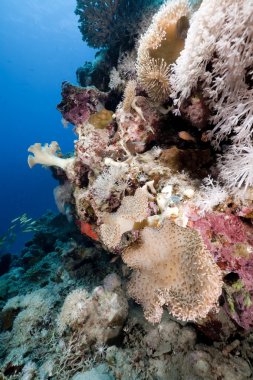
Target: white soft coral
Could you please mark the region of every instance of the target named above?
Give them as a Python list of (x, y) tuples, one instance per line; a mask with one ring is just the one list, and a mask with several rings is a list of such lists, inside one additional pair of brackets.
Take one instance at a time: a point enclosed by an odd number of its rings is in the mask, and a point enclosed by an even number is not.
[(243, 194), (248, 188), (253, 186), (253, 145), (233, 145), (225, 152), (224, 156), (220, 157), (219, 167), (220, 171), (220, 176), (226, 187), (230, 189), (233, 193), (237, 193), (239, 190), (243, 190)]
[(113, 165), (108, 167), (97, 177), (92, 186), (91, 191), (94, 195), (97, 202), (99, 203), (104, 201), (108, 199), (113, 191), (119, 194), (123, 194), (127, 186), (127, 169), (128, 169), (127, 165)]
[(63, 170), (66, 171), (67, 168), (69, 164), (73, 162), (74, 158), (69, 158), (65, 159), (61, 158), (56, 153), (60, 152), (60, 148), (57, 142), (55, 141), (54, 141), (50, 143), (52, 144), (45, 144), (43, 147), (40, 143), (36, 143), (28, 148), (28, 152), (34, 153), (32, 154), (34, 155), (29, 155), (28, 158), (28, 164), (31, 169), (34, 165), (39, 164), (47, 166), (55, 166), (59, 167)]
[(200, 188), (200, 192), (198, 197), (195, 203), (196, 205), (200, 210), (200, 214), (204, 214), (205, 212), (209, 212), (213, 210), (213, 208), (224, 202), (228, 196), (228, 194), (225, 188), (221, 186), (218, 182), (214, 180), (209, 176), (203, 180), (203, 183)]
[(201, 91), (210, 110), (210, 122), (215, 126), (209, 136), (214, 145), (218, 147), (221, 141), (233, 131), (233, 141), (237, 144), (248, 143), (253, 132), (252, 126), (253, 122), (253, 90), (252, 85), (253, 51), (253, 2), (241, 0), (203, 0), (199, 10), (193, 15), (185, 44), (185, 47), (173, 68), (173, 74), (170, 79), (175, 101), (179, 104), (186, 99), (195, 91)]

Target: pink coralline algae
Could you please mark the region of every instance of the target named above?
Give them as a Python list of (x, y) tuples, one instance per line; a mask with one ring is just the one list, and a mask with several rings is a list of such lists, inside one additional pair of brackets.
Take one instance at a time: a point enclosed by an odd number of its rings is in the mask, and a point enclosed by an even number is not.
[(79, 136), (79, 140), (75, 144), (75, 150), (77, 155), (82, 163), (94, 169), (96, 164), (98, 165), (108, 144), (109, 136), (106, 130), (100, 130), (93, 129), (93, 130), (84, 132), (84, 136)]
[(205, 128), (207, 124), (208, 110), (207, 106), (204, 104), (204, 100), (199, 96), (195, 95), (197, 96), (192, 96), (188, 99), (183, 102), (180, 108), (180, 111), (183, 117), (190, 122), (195, 127), (199, 129), (201, 129)]
[[(225, 288), (224, 294), (225, 304), (224, 306), (227, 313), (238, 325), (247, 330), (253, 328), (253, 286), (252, 282), (253, 264), (253, 229), (251, 225), (241, 220), (238, 216), (226, 213), (215, 212), (211, 213), (206, 213), (205, 216), (191, 222), (192, 227), (199, 231), (207, 247), (214, 256), (217, 263), (223, 271), (225, 275), (225, 283), (227, 278), (229, 283)], [(234, 280), (230, 283), (231, 276)]]
[(136, 110), (140, 109), (139, 113), (134, 110), (130, 113), (126, 113), (121, 109), (117, 110), (116, 115), (116, 119), (118, 123), (119, 127), (119, 133), (122, 139), (131, 153), (141, 153), (145, 151), (150, 143), (156, 140), (159, 118), (159, 114), (153, 109), (149, 105), (146, 98), (139, 95), (136, 99)]
[(62, 101), (58, 104), (57, 108), (62, 114), (64, 119), (72, 124), (77, 125), (87, 122), (91, 115), (97, 112), (97, 107), (106, 100), (107, 96), (105, 93), (99, 91), (95, 88), (84, 88), (73, 85), (67, 82), (64, 82), (62, 88)]
[(203, 238), (208, 249), (212, 252), (218, 263), (223, 270), (230, 271), (240, 270), (243, 267), (251, 260), (253, 248), (253, 240), (252, 227), (245, 223), (238, 217), (234, 215), (226, 213), (212, 212), (214, 213), (206, 213), (204, 217), (201, 217), (196, 220), (191, 222), (193, 228), (198, 230)]
[[(239, 280), (225, 292), (225, 303), (224, 308), (228, 315), (241, 327), (246, 330), (250, 330), (253, 329), (253, 285), (251, 285), (251, 290), (247, 290), (243, 285), (243, 281)], [(251, 269), (251, 274), (252, 272), (253, 266)]]

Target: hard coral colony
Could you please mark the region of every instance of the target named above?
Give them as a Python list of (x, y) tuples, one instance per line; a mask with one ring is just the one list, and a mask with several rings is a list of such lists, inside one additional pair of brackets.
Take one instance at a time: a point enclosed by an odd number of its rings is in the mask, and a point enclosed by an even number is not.
[[(252, 284), (253, 250), (252, 226), (253, 210), (253, 141), (253, 2), (241, 0), (203, 0), (199, 7), (185, 0), (165, 1), (154, 15), (155, 5), (147, 1), (145, 20), (141, 20), (139, 12), (131, 37), (136, 43), (126, 45), (125, 37), (118, 33), (110, 46), (114, 30), (120, 21), (122, 1), (109, 2), (108, 19), (101, 20), (101, 27), (95, 32), (90, 21), (100, 9), (100, 2), (94, 2), (94, 16), (87, 5), (83, 11), (80, 1), (78, 12), (82, 21), (81, 30), (91, 46), (102, 46), (107, 48), (105, 56), (109, 58), (116, 46), (122, 55), (111, 57), (111, 90), (103, 91), (94, 87), (78, 87), (64, 82), (62, 90), (63, 101), (57, 106), (64, 119), (74, 125), (77, 136), (73, 157), (64, 158), (56, 141), (43, 147), (38, 143), (30, 146), (28, 162), (30, 167), (38, 163), (52, 168), (60, 183), (56, 195), (61, 194), (61, 213), (65, 210), (63, 202), (70, 204), (73, 216), (81, 231), (121, 259), (133, 271), (128, 285), (129, 295), (143, 307), (146, 319), (154, 324), (161, 321), (164, 306), (179, 320), (204, 324), (205, 319), (214, 318), (223, 307), (229, 317), (246, 330), (253, 328), (253, 288)], [(64, 304), (60, 317), (62, 327), (72, 323), (72, 314), (67, 315), (65, 310), (72, 297), (80, 298), (79, 302), (92, 303), (82, 291), (76, 291)], [(230, 283), (231, 272), (236, 280)], [(100, 64), (100, 76), (104, 70)], [(224, 301), (219, 305), (220, 295)], [(239, 281), (240, 287), (234, 288)], [(130, 27), (125, 33), (131, 33)]]

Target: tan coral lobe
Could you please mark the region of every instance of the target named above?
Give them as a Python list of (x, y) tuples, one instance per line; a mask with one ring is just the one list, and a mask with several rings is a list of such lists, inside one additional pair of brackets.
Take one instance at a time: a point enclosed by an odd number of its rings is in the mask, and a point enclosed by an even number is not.
[(123, 200), (117, 212), (113, 213), (104, 213), (103, 219), (103, 223), (100, 228), (100, 232), (101, 238), (103, 242), (108, 248), (112, 250), (116, 248), (119, 244), (122, 236), (125, 232), (130, 231), (134, 228), (135, 223), (141, 222), (147, 218), (148, 214), (148, 207), (149, 195), (146, 189), (142, 188), (138, 188), (133, 196), (126, 196)]
[(150, 322), (155, 323), (160, 321), (163, 311), (163, 305), (169, 306), (170, 311), (174, 317), (186, 321), (190, 320), (194, 321), (205, 317), (212, 308), (216, 306), (218, 298), (221, 293), (222, 283), (220, 270), (211, 255), (206, 249), (200, 235), (195, 230), (178, 226), (167, 219), (160, 229), (145, 227), (141, 232), (141, 239), (140, 244), (129, 247), (123, 254), (123, 260), (130, 267), (135, 270), (129, 285), (129, 294), (139, 303), (143, 306), (145, 316)]
[(175, 2), (167, 1), (154, 16), (150, 26), (144, 35), (140, 38), (137, 56), (137, 77), (140, 84), (152, 100), (160, 102), (164, 101), (169, 96), (170, 90), (169, 83), (170, 65), (175, 62), (184, 46), (184, 39), (189, 26), (190, 8), (187, 0), (177, 0)]

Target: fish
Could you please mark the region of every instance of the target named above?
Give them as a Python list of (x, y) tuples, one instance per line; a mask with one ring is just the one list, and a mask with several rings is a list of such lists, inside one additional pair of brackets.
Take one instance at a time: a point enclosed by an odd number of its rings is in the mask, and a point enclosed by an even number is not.
[(187, 132), (186, 131), (182, 131), (178, 133), (178, 136), (182, 139), (186, 141), (191, 141), (196, 142), (196, 139)]
[(14, 219), (10, 222), (13, 223), (17, 222), (20, 218), (21, 217), (19, 217), (18, 217)]

